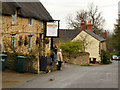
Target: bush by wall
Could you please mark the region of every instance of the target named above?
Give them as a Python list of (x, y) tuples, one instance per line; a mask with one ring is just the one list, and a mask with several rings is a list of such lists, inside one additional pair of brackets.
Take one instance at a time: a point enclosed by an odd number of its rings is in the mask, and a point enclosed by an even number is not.
[(111, 63), (110, 60), (110, 56), (105, 50), (101, 50), (101, 63), (103, 64), (107, 64)]
[(11, 70), (15, 70), (16, 72), (17, 60), (17, 53), (7, 53), (6, 65), (6, 69), (7, 68)]
[(37, 73), (38, 67), (38, 62), (36, 57), (35, 54), (31, 53), (32, 54), (27, 55), (26, 66), (26, 72), (35, 73)]
[(73, 57), (77, 57), (80, 53), (80, 52), (84, 52), (83, 47), (83, 43), (80, 41), (76, 41), (70, 42), (72, 41), (68, 41), (66, 42), (61, 42), (60, 46), (59, 44), (59, 49), (60, 47), (65, 54), (66, 52), (66, 54), (69, 58)]

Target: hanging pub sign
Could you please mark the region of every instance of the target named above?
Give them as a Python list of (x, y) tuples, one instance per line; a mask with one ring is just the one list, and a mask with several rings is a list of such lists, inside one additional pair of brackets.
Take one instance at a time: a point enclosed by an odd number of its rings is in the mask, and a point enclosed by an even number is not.
[(55, 20), (54, 22), (47, 22), (46, 35), (46, 37), (58, 37), (59, 31), (59, 20)]

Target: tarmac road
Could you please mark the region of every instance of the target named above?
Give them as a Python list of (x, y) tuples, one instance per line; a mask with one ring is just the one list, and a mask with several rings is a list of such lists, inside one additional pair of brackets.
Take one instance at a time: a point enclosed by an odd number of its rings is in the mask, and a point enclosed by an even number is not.
[(58, 71), (50, 73), (43, 75), (41, 75), (35, 78), (30, 80), (25, 83), (19, 85), (14, 88), (118, 88), (118, 63), (117, 61), (113, 61), (113, 63), (108, 65), (89, 66), (81, 66), (66, 64), (65, 65), (64, 69), (62, 71)]

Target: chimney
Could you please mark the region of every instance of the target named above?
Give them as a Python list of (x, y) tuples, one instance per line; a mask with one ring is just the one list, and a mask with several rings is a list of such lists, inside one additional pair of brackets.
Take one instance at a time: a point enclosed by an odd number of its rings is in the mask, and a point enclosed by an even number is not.
[(87, 29), (88, 30), (89, 30), (93, 31), (92, 26), (91, 19), (89, 22), (88, 20)]
[(104, 35), (104, 39), (107, 39), (107, 32), (105, 30)]
[(81, 24), (81, 31), (86, 31), (86, 26), (84, 21), (82, 19)]

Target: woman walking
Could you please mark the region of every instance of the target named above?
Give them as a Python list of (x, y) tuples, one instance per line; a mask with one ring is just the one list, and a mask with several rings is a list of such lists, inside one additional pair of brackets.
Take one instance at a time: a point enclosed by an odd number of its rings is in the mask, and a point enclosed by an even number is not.
[(58, 70), (62, 70), (62, 65), (63, 61), (62, 52), (61, 54), (62, 50), (60, 48), (58, 53), (57, 51), (57, 56), (58, 66)]

